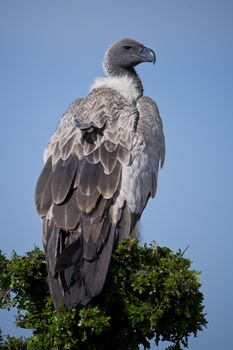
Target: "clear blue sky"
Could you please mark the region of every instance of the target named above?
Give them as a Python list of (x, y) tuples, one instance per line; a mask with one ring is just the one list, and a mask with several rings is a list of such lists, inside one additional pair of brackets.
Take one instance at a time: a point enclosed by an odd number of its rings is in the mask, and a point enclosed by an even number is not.
[[(233, 154), (233, 2), (229, 0), (127, 0), (110, 1), (40, 0), (1, 0), (0, 5), (0, 45), (1, 147), (0, 200), (1, 249), (8, 254), (14, 249), (21, 254), (33, 248), (34, 243), (41, 245), (40, 222), (34, 207), (34, 188), (42, 166), (42, 152), (64, 110), (75, 97), (85, 96), (95, 77), (102, 75), (102, 59), (106, 48), (112, 41), (125, 37), (131, 37), (154, 49), (157, 55), (156, 66), (145, 64), (138, 69), (143, 82), (146, 94), (157, 101), (163, 119), (167, 150), (164, 168), (160, 173), (157, 198), (150, 201), (143, 215), (141, 228), (143, 241), (149, 242), (154, 239), (162, 246), (167, 246), (174, 250), (183, 249), (190, 245), (186, 256), (192, 259), (194, 268), (202, 271), (201, 280), (209, 322), (208, 329), (198, 335), (196, 339), (191, 340), (189, 350), (209, 349), (215, 350), (232, 348), (233, 282), (232, 278), (233, 256), (232, 252), (233, 240)], [(5, 312), (0, 312), (0, 321), (3, 331), (15, 334), (21, 333), (11, 325), (12, 317)]]

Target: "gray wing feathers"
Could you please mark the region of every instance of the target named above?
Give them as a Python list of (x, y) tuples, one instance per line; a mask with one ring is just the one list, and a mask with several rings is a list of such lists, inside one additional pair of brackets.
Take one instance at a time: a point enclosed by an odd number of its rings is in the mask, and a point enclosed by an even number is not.
[(91, 193), (89, 195), (85, 195), (82, 193), (81, 192), (79, 188), (77, 188), (76, 193), (76, 199), (78, 207), (82, 213), (86, 214), (90, 214), (96, 207), (97, 200), (98, 200), (100, 196), (100, 192), (96, 189)]
[[(136, 121), (135, 130), (132, 141), (133, 146), (130, 152), (129, 165), (130, 166), (122, 167), (122, 176), (120, 192), (116, 200), (119, 207), (123, 206), (126, 201), (132, 217), (133, 214), (138, 220), (150, 196), (154, 196), (156, 192), (158, 171), (159, 164), (163, 164), (165, 153), (165, 148), (163, 130), (162, 124), (157, 107), (154, 101), (147, 97), (142, 96), (137, 103), (138, 117)], [(128, 153), (126, 153), (126, 157), (128, 157)]]
[(68, 159), (64, 160), (61, 157), (57, 162), (53, 172), (52, 179), (52, 194), (53, 200), (55, 204), (59, 204), (63, 202), (66, 198), (71, 187), (78, 165), (78, 160), (75, 154), (71, 155), (70, 155)]
[(158, 154), (158, 160), (162, 167), (164, 162), (165, 156), (165, 142), (164, 138), (163, 127), (158, 108), (156, 104), (153, 100), (148, 97), (143, 96), (139, 100), (137, 105), (140, 115), (138, 126), (138, 132), (142, 135), (144, 139), (148, 144), (148, 145), (155, 144), (156, 148), (155, 149)]
[(121, 167), (121, 165), (119, 161), (117, 161), (115, 167), (111, 173), (112, 174), (105, 174), (105, 172), (102, 173), (102, 175), (99, 180), (98, 185), (98, 189), (102, 195), (105, 199), (111, 199), (118, 188), (120, 183)]
[(100, 292), (104, 284), (112, 252), (114, 242), (128, 237), (134, 228), (150, 196), (155, 196), (159, 162), (163, 165), (165, 150), (162, 124), (156, 104), (150, 98), (142, 97), (138, 100), (137, 105), (129, 102), (116, 91), (106, 88), (93, 89), (86, 99), (79, 99), (73, 102), (63, 116), (56, 131), (46, 149), (44, 154), (45, 164), (36, 187), (36, 203), (37, 209), (42, 218), (43, 236), (49, 270), (48, 275), (49, 284), (56, 309), (63, 303), (69, 309), (76, 303), (85, 304)]
[(37, 183), (35, 193), (35, 198), (36, 206), (37, 210), (41, 217), (45, 216), (51, 206), (53, 201), (52, 196), (51, 181), (52, 183), (52, 160), (51, 155), (47, 160), (42, 171)]
[(100, 148), (99, 157), (102, 164), (103, 165), (105, 174), (111, 174), (113, 171), (116, 165), (118, 153), (118, 148), (117, 148), (113, 151), (106, 147), (106, 142), (105, 142), (101, 144)]
[(76, 229), (78, 225), (80, 218), (80, 213), (78, 210), (76, 202), (76, 194), (74, 190), (69, 196), (67, 200), (62, 204), (58, 205), (54, 205), (52, 211), (54, 221), (57, 227), (67, 231), (72, 231)]
[(100, 89), (92, 92), (86, 99), (76, 100), (68, 109), (62, 118), (55, 133), (45, 151), (45, 166), (38, 181), (36, 192), (36, 202), (38, 211), (43, 218), (43, 233), (49, 270), (49, 283), (56, 309), (60, 303), (64, 303), (68, 309), (75, 303), (80, 302), (84, 304), (101, 291), (105, 280), (114, 241), (128, 236), (132, 226), (130, 209), (122, 202), (121, 206), (115, 204), (120, 190), (122, 178), (122, 169), (128, 166), (131, 160), (132, 137), (132, 126), (135, 122), (135, 105), (130, 111), (128, 107), (126, 112), (123, 108), (124, 104), (119, 102), (123, 97), (113, 91)]
[[(140, 116), (138, 126), (138, 132), (144, 140), (146, 146), (144, 151), (150, 160), (152, 167), (148, 166), (148, 169), (151, 168), (151, 178), (150, 182), (151, 186), (150, 193), (153, 198), (156, 192), (157, 184), (158, 171), (159, 163), (162, 168), (164, 162), (165, 156), (165, 142), (164, 138), (163, 127), (158, 108), (156, 104), (153, 100), (148, 97), (143, 96), (139, 100), (137, 104)], [(148, 177), (148, 174), (145, 174), (145, 172), (142, 172), (142, 176)]]
[(115, 227), (110, 226), (108, 232), (107, 239), (104, 244), (101, 253), (96, 261), (92, 262), (86, 261), (83, 268), (83, 272), (86, 277), (85, 280), (86, 292), (85, 294), (89, 297), (88, 301), (100, 293), (102, 289), (104, 284), (112, 253), (113, 246), (115, 239)]
[(101, 177), (103, 170), (103, 168), (100, 162), (98, 162), (94, 164), (89, 163), (86, 157), (82, 160), (82, 164), (80, 168), (80, 171), (77, 176), (77, 180), (76, 183), (77, 187), (81, 193), (87, 196), (91, 195), (94, 191), (96, 189)]

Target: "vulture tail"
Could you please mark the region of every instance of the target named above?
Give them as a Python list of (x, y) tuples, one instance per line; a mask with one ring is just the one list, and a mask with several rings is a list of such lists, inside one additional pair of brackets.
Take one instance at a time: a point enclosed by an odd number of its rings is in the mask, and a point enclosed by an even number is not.
[[(70, 232), (66, 232), (56, 227), (53, 221), (53, 227), (47, 247), (46, 256), (48, 267), (48, 282), (52, 297), (55, 309), (58, 311), (62, 304), (69, 310), (76, 304), (86, 305), (89, 301), (100, 293), (103, 287), (106, 277), (112, 253), (115, 237), (115, 226), (111, 223), (108, 213), (104, 219), (102, 228), (97, 241), (95, 243), (91, 236), (86, 242), (85, 234), (81, 232), (77, 238), (74, 238), (74, 233)], [(85, 228), (85, 224), (82, 226)]]

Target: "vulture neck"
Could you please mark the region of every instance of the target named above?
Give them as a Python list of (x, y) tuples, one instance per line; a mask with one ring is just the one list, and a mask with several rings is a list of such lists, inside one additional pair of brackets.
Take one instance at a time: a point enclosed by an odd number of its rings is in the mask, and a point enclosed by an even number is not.
[(131, 78), (138, 92), (138, 96), (140, 97), (142, 96), (144, 91), (143, 88), (142, 83), (136, 72), (136, 70), (132, 67), (128, 68), (120, 67), (108, 67), (107, 74), (112, 77), (121, 77), (125, 76)]

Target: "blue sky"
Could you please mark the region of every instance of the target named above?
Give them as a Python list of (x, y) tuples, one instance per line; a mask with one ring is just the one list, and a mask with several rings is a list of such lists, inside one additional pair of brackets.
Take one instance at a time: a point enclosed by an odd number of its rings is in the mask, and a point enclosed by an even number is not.
[[(1, 134), (0, 212), (1, 238), (0, 248), (8, 254), (14, 249), (21, 254), (33, 248), (34, 243), (41, 246), (40, 222), (34, 207), (34, 188), (42, 166), (42, 153), (64, 110), (75, 97), (85, 96), (95, 77), (102, 75), (102, 61), (105, 50), (112, 41), (125, 37), (133, 38), (154, 49), (157, 56), (157, 65), (142, 64), (138, 69), (143, 82), (146, 94), (157, 101), (163, 119), (167, 153), (164, 168), (160, 173), (157, 198), (150, 201), (143, 215), (141, 227), (143, 241), (149, 242), (154, 239), (162, 246), (167, 246), (174, 250), (189, 248), (185, 255), (193, 261), (193, 267), (202, 271), (201, 279), (209, 325), (206, 330), (190, 341), (190, 350), (209, 349), (213, 350), (226, 349), (232, 346), (233, 281), (232, 276), (233, 256), (232, 252), (233, 238), (233, 166), (232, 162), (233, 140), (233, 2), (229, 0), (128, 0), (109, 1), (41, 0), (1, 0), (0, 5), (0, 58)], [(20, 334), (12, 325), (12, 315), (1, 311), (0, 324), (3, 331)]]

